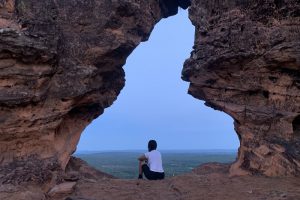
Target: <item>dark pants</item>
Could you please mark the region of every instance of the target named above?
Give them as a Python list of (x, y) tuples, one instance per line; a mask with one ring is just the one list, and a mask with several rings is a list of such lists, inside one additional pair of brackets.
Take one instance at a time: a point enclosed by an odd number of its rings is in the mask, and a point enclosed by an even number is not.
[(143, 164), (142, 166), (142, 170), (145, 176), (148, 180), (159, 180), (164, 179), (165, 175), (164, 172), (154, 172), (150, 170), (147, 164)]

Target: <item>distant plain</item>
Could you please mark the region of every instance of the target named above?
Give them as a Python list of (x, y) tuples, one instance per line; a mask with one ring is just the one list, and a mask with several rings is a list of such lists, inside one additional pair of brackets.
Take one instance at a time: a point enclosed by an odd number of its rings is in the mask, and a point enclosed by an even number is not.
[[(178, 175), (192, 171), (192, 169), (204, 163), (212, 162), (229, 163), (234, 162), (236, 158), (237, 154), (236, 150), (162, 150), (163, 166), (165, 171), (166, 177), (170, 177)], [(133, 179), (137, 178), (138, 172), (138, 163), (137, 158), (145, 152), (141, 150), (130, 150), (126, 151), (103, 151), (99, 152), (95, 151), (84, 151), (78, 152), (74, 155), (84, 160), (92, 166), (102, 171), (110, 174), (118, 178), (127, 179)]]

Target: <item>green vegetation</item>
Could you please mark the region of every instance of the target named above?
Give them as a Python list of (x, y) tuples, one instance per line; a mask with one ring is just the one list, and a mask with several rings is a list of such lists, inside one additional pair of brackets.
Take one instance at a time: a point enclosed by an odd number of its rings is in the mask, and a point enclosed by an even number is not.
[[(211, 162), (229, 163), (234, 161), (236, 157), (236, 151), (170, 151), (162, 151), (163, 161), (163, 166), (167, 177), (178, 175), (183, 173), (190, 172), (194, 168), (204, 163)], [(133, 179), (137, 178), (138, 172), (138, 164), (137, 157), (141, 155), (144, 152), (140, 151), (131, 152), (129, 151), (118, 151), (114, 152), (110, 152), (88, 153), (77, 153), (75, 156), (80, 158), (84, 160), (94, 167), (102, 171), (113, 175), (119, 178), (128, 179)]]

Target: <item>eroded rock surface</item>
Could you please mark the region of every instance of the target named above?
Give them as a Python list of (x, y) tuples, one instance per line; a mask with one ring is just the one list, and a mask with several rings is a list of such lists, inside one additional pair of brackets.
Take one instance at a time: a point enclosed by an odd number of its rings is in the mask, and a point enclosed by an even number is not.
[[(12, 184), (29, 181), (39, 183), (60, 183), (71, 154), (75, 151), (81, 133), (85, 127), (116, 99), (125, 82), (123, 67), (127, 57), (140, 42), (147, 40), (154, 26), (161, 18), (176, 14), (179, 7), (188, 8), (189, 0), (126, 0), (122, 1), (112, 0), (0, 0), (0, 167), (0, 183)], [(189, 91), (194, 97), (205, 100), (207, 105), (227, 113), (235, 119), (235, 127), (241, 142), (238, 160), (231, 168), (231, 174), (264, 174), (269, 176), (286, 175), (298, 175), (300, 166), (300, 49), (300, 2), (295, 0), (274, 0), (258, 1), (242, 0), (220, 1), (199, 1), (193, 0), (189, 16), (196, 28), (195, 46), (190, 59), (185, 64), (182, 77), (191, 83)], [(76, 174), (71, 174), (67, 179), (71, 181), (76, 180)]]
[[(56, 199), (65, 199), (64, 197), (69, 195), (78, 189), (76, 184), (82, 182), (93, 185), (95, 190), (100, 190), (95, 183), (98, 181), (113, 180), (116, 178), (108, 174), (99, 171), (90, 166), (84, 161), (78, 158), (71, 157), (65, 170), (63, 170), (59, 167), (55, 168), (54, 167), (45, 169), (42, 164), (46, 165), (45, 160), (39, 160), (40, 164), (28, 159), (25, 165), (20, 165), (14, 168), (10, 168), (10, 171), (5, 171), (9, 175), (4, 177), (5, 181), (3, 183), (1, 178), (0, 189), (0, 199), (11, 200), (33, 200)], [(50, 159), (46, 160), (51, 163)], [(53, 162), (51, 166), (55, 166)], [(3, 171), (2, 170), (0, 174), (1, 176)]]
[(39, 164), (41, 173), (52, 171), (52, 164), (57, 165), (64, 169), (68, 162), (71, 154), (75, 151), (81, 132), (93, 119), (103, 113), (104, 108), (110, 106), (117, 97), (125, 82), (123, 67), (127, 57), (140, 42), (147, 40), (154, 26), (161, 18), (176, 14), (179, 6), (186, 8), (190, 2), (186, 0), (167, 1), (163, 0), (65, 0), (0, 0), (0, 164), (2, 172), (9, 169), (13, 170), (18, 166), (21, 171), (21, 166), (27, 167), (28, 161)]
[(190, 82), (189, 93), (195, 97), (206, 101), (206, 105), (229, 114), (234, 120), (235, 129), (238, 134), (240, 141), (238, 160), (231, 168), (231, 174), (262, 174), (270, 176), (293, 175), (299, 175), (300, 171), (300, 33), (300, 2), (295, 0), (261, 0), (235, 0), (227, 1), (213, 0), (193, 1), (190, 11), (190, 18), (196, 29), (195, 46), (190, 58), (186, 61), (183, 71), (183, 79)]

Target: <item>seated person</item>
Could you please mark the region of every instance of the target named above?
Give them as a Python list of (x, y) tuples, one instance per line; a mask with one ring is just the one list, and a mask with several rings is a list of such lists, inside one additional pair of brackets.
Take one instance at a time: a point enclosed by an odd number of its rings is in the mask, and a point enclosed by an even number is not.
[(165, 176), (164, 171), (162, 165), (162, 159), (161, 154), (160, 152), (156, 150), (157, 146), (157, 144), (155, 140), (150, 140), (148, 143), (148, 152), (144, 154), (138, 158), (139, 162), (139, 179), (143, 179), (143, 173), (147, 179), (150, 180), (157, 180), (164, 179)]

